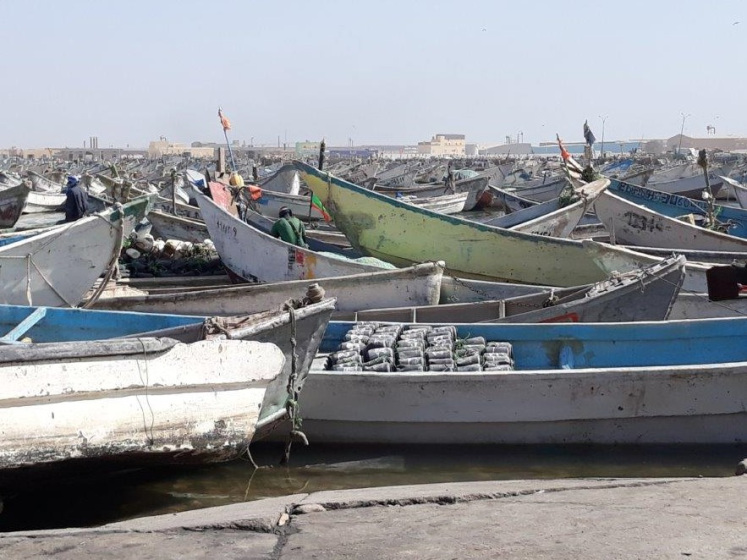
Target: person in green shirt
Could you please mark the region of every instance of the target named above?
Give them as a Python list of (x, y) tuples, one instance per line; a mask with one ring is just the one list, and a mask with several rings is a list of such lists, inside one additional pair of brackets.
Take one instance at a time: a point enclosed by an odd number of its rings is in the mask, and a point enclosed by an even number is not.
[(308, 248), (304, 226), (300, 220), (293, 215), (291, 210), (284, 206), (279, 210), (279, 218), (272, 226), (271, 233), (275, 238), (279, 238), (284, 241), (304, 248)]

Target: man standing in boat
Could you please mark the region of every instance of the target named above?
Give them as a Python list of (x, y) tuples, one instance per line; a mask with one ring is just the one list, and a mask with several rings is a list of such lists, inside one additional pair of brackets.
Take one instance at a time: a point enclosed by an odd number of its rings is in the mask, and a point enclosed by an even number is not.
[(289, 208), (282, 206), (279, 211), (279, 218), (272, 226), (271, 233), (275, 238), (279, 238), (284, 241), (304, 248), (309, 248), (306, 239), (304, 224), (299, 219), (294, 216)]
[(73, 222), (85, 216), (88, 212), (89, 208), (87, 194), (81, 187), (78, 178), (73, 176), (69, 176), (67, 182), (65, 210), (65, 222)]

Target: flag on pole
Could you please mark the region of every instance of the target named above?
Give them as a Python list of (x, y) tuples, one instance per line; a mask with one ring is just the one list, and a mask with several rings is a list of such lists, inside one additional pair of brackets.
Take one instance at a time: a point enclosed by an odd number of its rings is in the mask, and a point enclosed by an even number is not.
[(321, 200), (316, 194), (312, 194), (311, 199), (311, 206), (321, 213), (323, 217), (326, 222), (331, 222), (332, 219), (324, 205)]
[(228, 119), (223, 113), (221, 108), (219, 108), (218, 113), (219, 118), (224, 131), (230, 130), (231, 129), (231, 125), (229, 120)]
[(583, 171), (583, 167), (579, 164), (574, 159), (570, 154), (565, 148), (560, 137), (556, 133), (556, 138), (560, 149), (562, 160), (568, 170), (578, 173), (580, 173)]
[(583, 128), (583, 134), (587, 144), (592, 147), (596, 139), (588, 124), (588, 121), (585, 121)]

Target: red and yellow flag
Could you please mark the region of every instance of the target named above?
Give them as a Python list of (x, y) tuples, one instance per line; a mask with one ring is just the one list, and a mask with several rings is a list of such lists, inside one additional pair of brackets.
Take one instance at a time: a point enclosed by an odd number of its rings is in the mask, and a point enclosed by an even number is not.
[(231, 129), (231, 125), (229, 120), (228, 119), (223, 113), (221, 108), (219, 108), (218, 113), (219, 118), (224, 131), (230, 130)]

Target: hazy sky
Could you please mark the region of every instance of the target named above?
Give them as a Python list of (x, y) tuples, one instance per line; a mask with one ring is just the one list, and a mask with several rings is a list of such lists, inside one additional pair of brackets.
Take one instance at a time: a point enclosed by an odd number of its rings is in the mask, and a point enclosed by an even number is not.
[(647, 1), (501, 0), (283, 0), (0, 0), (0, 17), (3, 33), (0, 146), (41, 147), (80, 146), (92, 135), (99, 136), (99, 146), (143, 147), (160, 136), (179, 142), (224, 140), (216, 112), (220, 104), (233, 125), (229, 138), (263, 145), (326, 138), (328, 145), (364, 144), (413, 144), (440, 132), (466, 134), (469, 143), (497, 144), (522, 132), (525, 142), (552, 141), (556, 132), (568, 141), (582, 140), (582, 124), (587, 118), (599, 142), (605, 115), (605, 140), (669, 137), (679, 133), (685, 113), (685, 134), (705, 137), (707, 124), (715, 126), (717, 135), (747, 135), (745, 54), (747, 50), (747, 3), (740, 1), (651, 0)]

